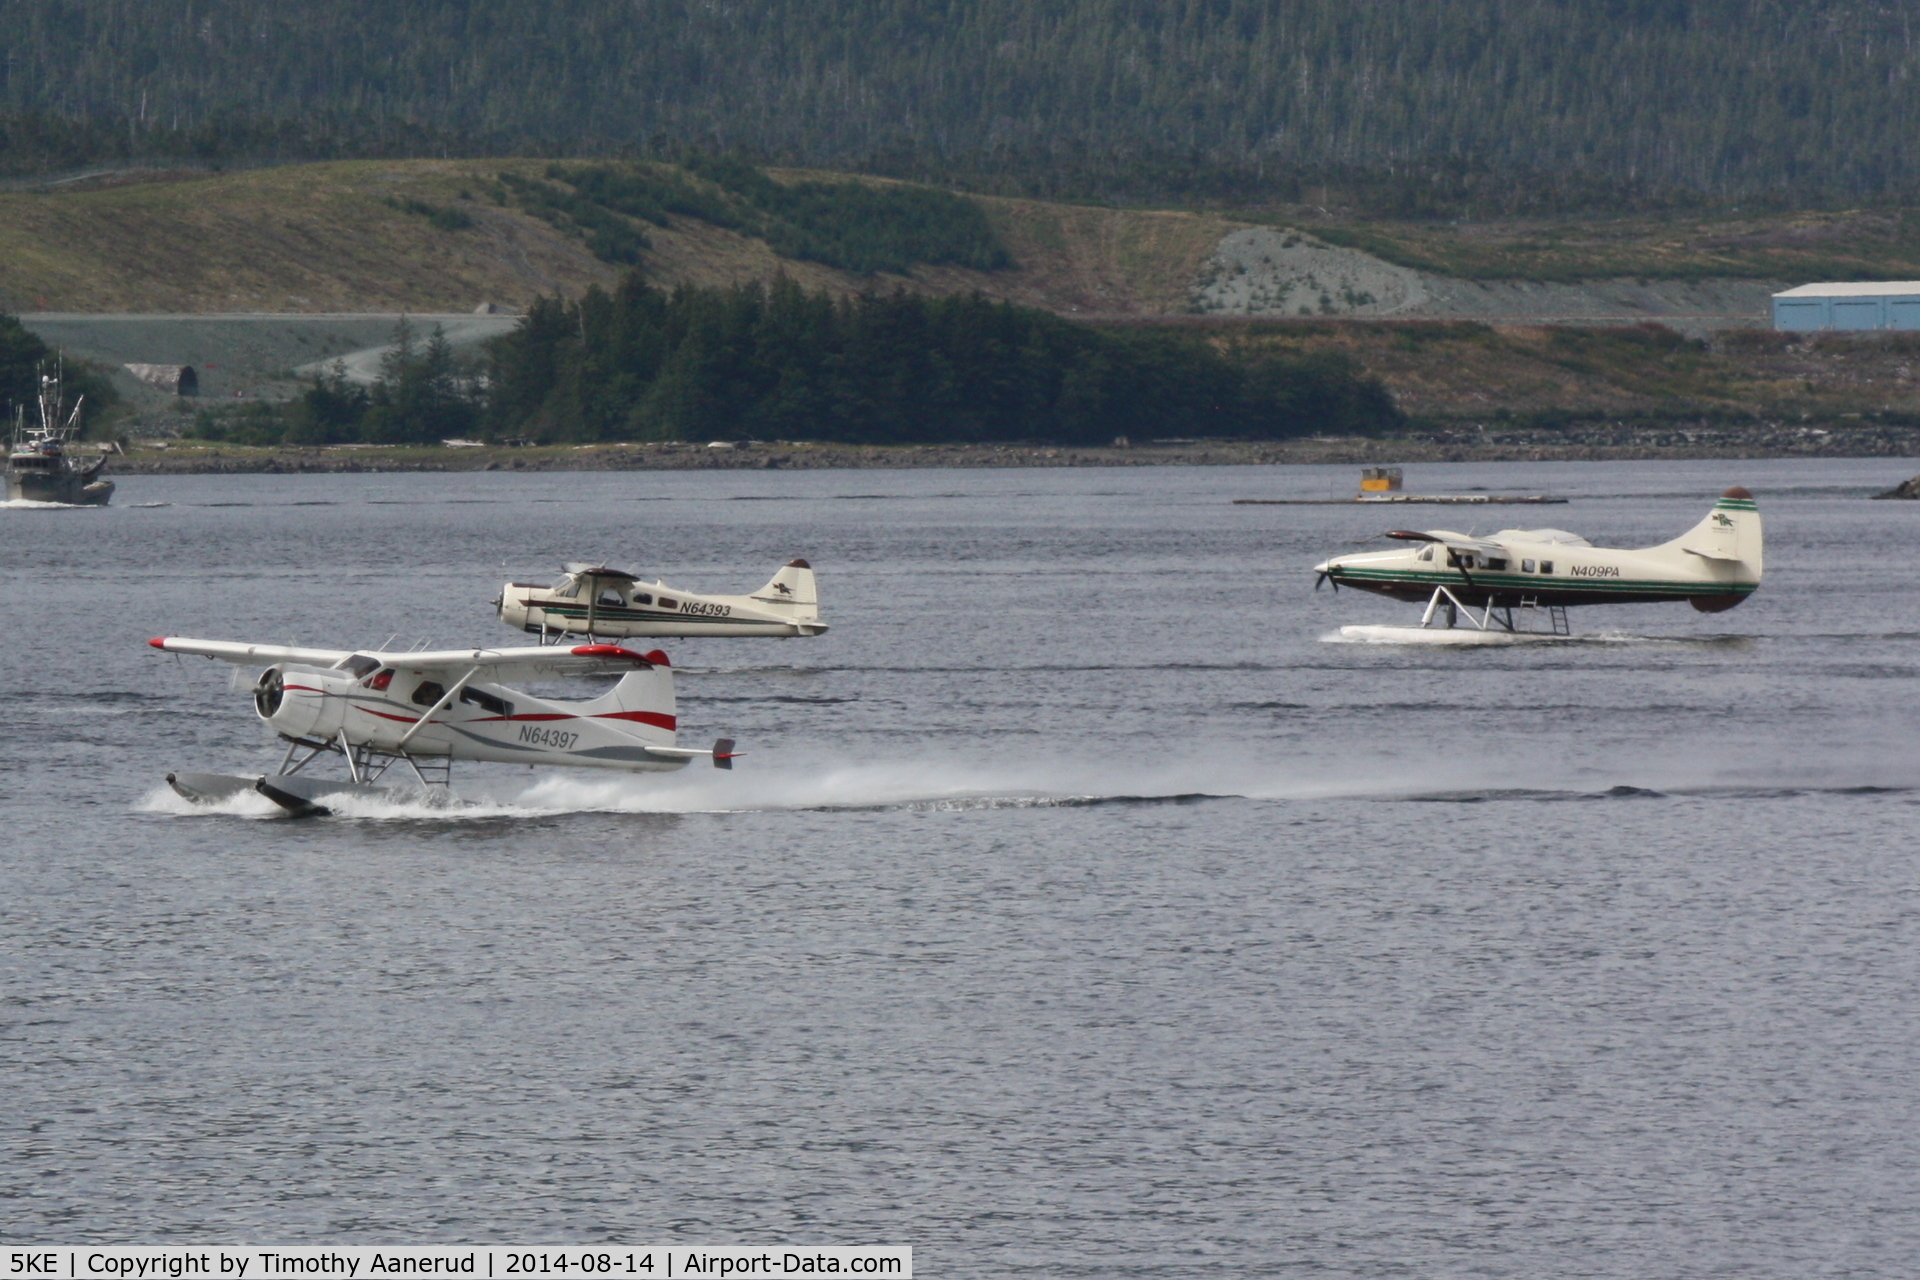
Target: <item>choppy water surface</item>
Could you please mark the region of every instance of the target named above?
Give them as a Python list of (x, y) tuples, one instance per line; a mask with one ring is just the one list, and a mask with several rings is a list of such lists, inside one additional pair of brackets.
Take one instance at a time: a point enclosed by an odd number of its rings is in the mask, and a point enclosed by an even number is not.
[[(928, 1275), (1910, 1276), (1920, 1264), (1920, 943), (1917, 505), (1863, 501), (1915, 463), (1771, 462), (1418, 467), (1410, 488), (1556, 490), (1571, 506), (1487, 511), (1228, 506), (1232, 496), (1330, 496), (1352, 485), (1351, 468), (129, 478), (109, 511), (0, 511), (7, 565), (0, 745), (8, 782), (1, 872), (0, 1235), (19, 1241), (639, 1241), (911, 1243)], [(746, 591), (795, 554), (815, 562), (832, 631), (821, 640), (673, 642), (687, 739), (740, 738), (741, 769), (645, 778), (465, 768), (462, 812), (394, 809), (313, 821), (189, 811), (159, 785), (168, 769), (259, 771), (278, 757), (221, 665), (159, 656), (142, 642), (163, 633), (336, 645), (514, 643), (487, 606), (501, 580), (604, 554), (704, 591)], [(1668, 606), (1575, 611), (1587, 644), (1466, 651), (1326, 643), (1341, 624), (1412, 619), (1418, 608), (1311, 589), (1310, 564), (1390, 525), (1564, 525), (1605, 544), (1652, 544), (1690, 527), (1728, 483), (1754, 489), (1768, 528), (1768, 580), (1749, 604), (1719, 616)]]

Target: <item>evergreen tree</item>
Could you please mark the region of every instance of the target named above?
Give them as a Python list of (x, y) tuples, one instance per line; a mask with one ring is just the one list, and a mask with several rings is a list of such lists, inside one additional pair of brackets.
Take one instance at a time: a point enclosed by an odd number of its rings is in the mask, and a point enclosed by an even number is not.
[[(1839, 200), (1913, 193), (1920, 173), (1920, 64), (1910, 7), (1881, 0), (1142, 0), (830, 0), (826, 3), (575, 0), (553, 7), (484, 0), (221, 0), (185, 8), (152, 0), (7, 0), (0, 74), (0, 164), (18, 173), (140, 156), (229, 161), (356, 155), (525, 154), (676, 157), (686, 149), (744, 150), (765, 161), (852, 166), (1026, 189), (1222, 199), (1312, 198), (1328, 183), (1346, 183), (1410, 214), (1678, 194)], [(791, 195), (783, 224), (808, 242), (804, 199)]]
[(1109, 332), (979, 296), (930, 298), (895, 291), (841, 299), (802, 290), (790, 280), (723, 290), (682, 287), (665, 294), (633, 276), (609, 293), (592, 289), (577, 303), (543, 300), (513, 333), (493, 342), (484, 421), (488, 433), (557, 442), (619, 439), (692, 440), (746, 436), (873, 443), (1004, 442), (1107, 443), (1114, 435), (1277, 438), (1306, 432), (1363, 433), (1395, 426), (1400, 420), (1383, 388), (1340, 360), (1291, 358), (1241, 343), (1221, 346), (1188, 332)]

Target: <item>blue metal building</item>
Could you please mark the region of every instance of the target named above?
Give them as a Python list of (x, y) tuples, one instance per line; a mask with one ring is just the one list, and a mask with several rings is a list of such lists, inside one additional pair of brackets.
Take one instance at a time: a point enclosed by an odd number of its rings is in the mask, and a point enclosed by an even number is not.
[(1809, 284), (1772, 295), (1773, 328), (1780, 331), (1843, 331), (1920, 330), (1920, 282), (1826, 283)]

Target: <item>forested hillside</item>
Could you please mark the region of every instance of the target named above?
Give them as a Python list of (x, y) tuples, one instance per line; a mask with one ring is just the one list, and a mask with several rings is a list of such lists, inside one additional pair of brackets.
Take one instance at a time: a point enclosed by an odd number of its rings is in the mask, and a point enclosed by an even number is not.
[(1315, 201), (1331, 186), (1402, 215), (1499, 212), (1682, 199), (1855, 200), (1914, 194), (1920, 172), (1920, 82), (1910, 6), (1875, 0), (1366, 0), (826, 0), (820, 3), (573, 0), (561, 7), (481, 0), (7, 0), (0, 77), (0, 164), (16, 174), (125, 157), (188, 156), (231, 160), (366, 155), (504, 154), (670, 156), (741, 149), (763, 160), (851, 167), (1041, 194)]
[(541, 299), (512, 333), (490, 343), (482, 377), (463, 371), (438, 333), (422, 343), (405, 321), (371, 389), (323, 374), (294, 403), (255, 403), (227, 413), (202, 411), (194, 435), (249, 444), (430, 443), (475, 432), (547, 443), (698, 440), (742, 436), (871, 444), (1038, 442), (1072, 445), (1105, 444), (1116, 435), (1275, 439), (1312, 433), (1372, 434), (1401, 424), (1390, 397), (1339, 353), (1299, 353), (1170, 330), (1107, 331), (979, 296), (931, 298), (899, 292), (842, 297), (808, 292), (790, 280), (725, 289), (680, 288), (665, 293), (631, 274), (610, 292), (593, 287), (579, 300)]

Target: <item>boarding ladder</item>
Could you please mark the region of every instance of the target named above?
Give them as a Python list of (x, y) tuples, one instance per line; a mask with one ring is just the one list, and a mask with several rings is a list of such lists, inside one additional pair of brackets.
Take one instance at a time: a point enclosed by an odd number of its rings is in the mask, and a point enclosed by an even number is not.
[(1541, 605), (1537, 596), (1522, 596), (1517, 607), (1525, 625), (1513, 625), (1512, 630), (1566, 637), (1570, 634), (1570, 626), (1567, 619), (1565, 605)]

